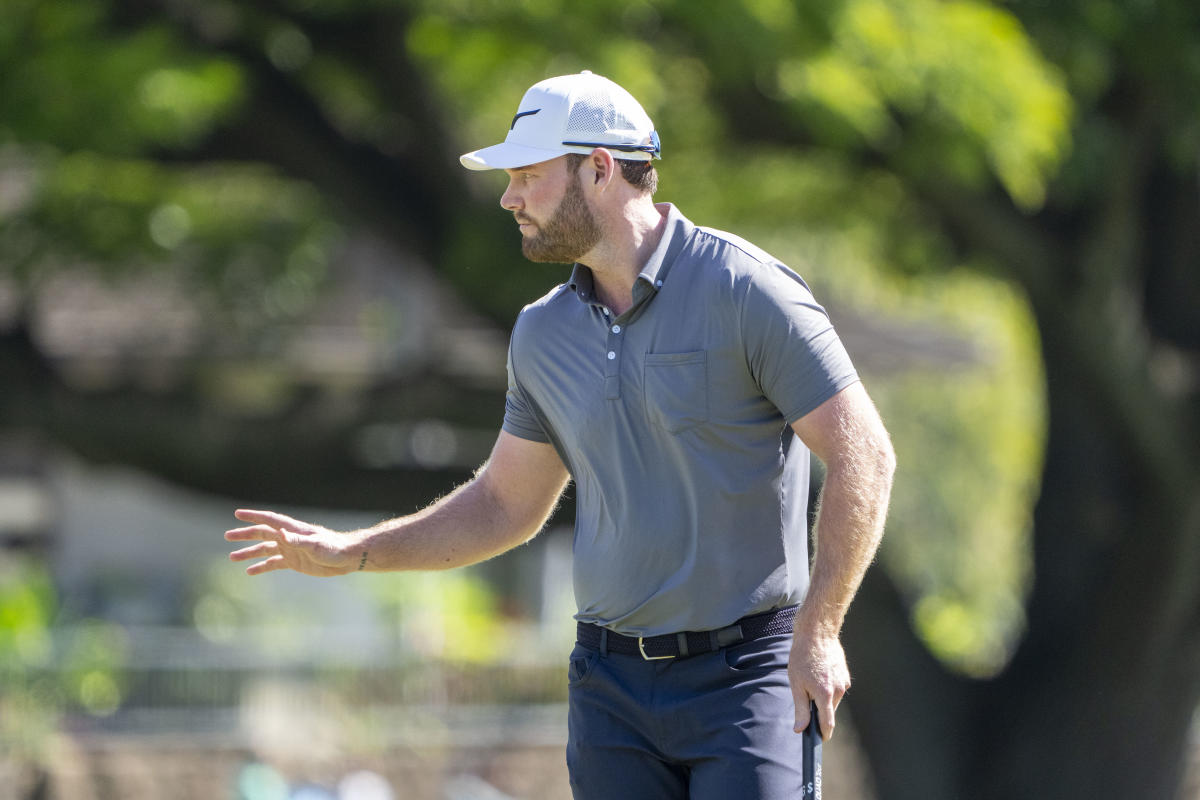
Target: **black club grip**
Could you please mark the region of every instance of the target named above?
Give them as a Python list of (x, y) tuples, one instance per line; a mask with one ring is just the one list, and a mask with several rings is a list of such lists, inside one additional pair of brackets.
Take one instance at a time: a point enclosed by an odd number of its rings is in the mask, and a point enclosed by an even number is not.
[(815, 702), (810, 702), (810, 722), (802, 733), (802, 778), (803, 782), (801, 796), (802, 800), (821, 800), (822, 794), (822, 736)]

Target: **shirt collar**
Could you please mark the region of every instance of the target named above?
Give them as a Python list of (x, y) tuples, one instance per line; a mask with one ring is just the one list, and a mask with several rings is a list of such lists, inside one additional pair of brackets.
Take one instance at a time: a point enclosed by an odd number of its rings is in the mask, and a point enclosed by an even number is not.
[(575, 263), (567, 285), (583, 303), (595, 303), (593, 274), (589, 268), (579, 263)]
[[(641, 271), (633, 288), (635, 305), (649, 293), (656, 293), (666, 280), (671, 267), (695, 226), (671, 203), (658, 203), (655, 207), (666, 216), (666, 226), (658, 244)], [(583, 303), (595, 303), (594, 278), (591, 269), (582, 264), (576, 262), (567, 285)]]
[(655, 207), (666, 216), (666, 225), (662, 236), (656, 248), (647, 260), (639, 275), (639, 280), (643, 280), (657, 290), (666, 279), (677, 256), (694, 227), (672, 203), (658, 203)]

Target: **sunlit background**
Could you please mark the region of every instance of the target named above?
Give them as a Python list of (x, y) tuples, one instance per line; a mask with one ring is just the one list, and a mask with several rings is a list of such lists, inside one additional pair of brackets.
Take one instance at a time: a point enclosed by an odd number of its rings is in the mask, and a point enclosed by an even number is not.
[[(935, 669), (974, 686), (1002, 680), (1027, 633), (1035, 572), (1034, 524), (1049, 424), (1047, 309), (1092, 285), (1054, 272), (1067, 249), (1044, 246), (1120, 185), (1123, 118), (1103, 103), (1126, 70), (1150, 83), (1175, 69), (1181, 99), (1198, 94), (1199, 51), (1159, 37), (1163, 66), (1148, 56), (1151, 38), (1119, 38), (1142, 23), (1189, 31), (1185, 3), (1158, 3), (1164, 19), (1097, 0), (1057, 12), (1040, 4), (897, 0), (565, 3), (552, 0), (280, 0), (276, 2), (90, 2), (10, 0), (0, 25), (0, 798), (237, 798), (246, 800), (565, 799), (565, 660), (572, 639), (571, 497), (534, 542), (483, 565), (448, 573), (350, 576), (329, 581), (277, 573), (251, 580), (225, 558), (234, 507), (268, 507), (334, 528), (351, 529), (414, 510), (463, 481), (486, 458), (503, 414), (507, 333), (517, 311), (565, 277), (565, 268), (527, 266), (498, 199), (500, 177), (462, 174), (456, 154), (499, 139), (524, 88), (544, 77), (589, 67), (628, 86), (656, 120), (664, 143), (659, 199), (678, 203), (692, 220), (747, 237), (800, 271), (829, 310), (893, 436), (900, 466), (879, 564)], [(1127, 323), (1128, 341), (1174, 336), (1175, 345), (1111, 356), (1147, 370), (1147, 393), (1186, 400), (1199, 384), (1186, 307), (1178, 324), (1142, 325), (1128, 281), (1120, 277), (1079, 326)], [(826, 747), (826, 798), (885, 800), (899, 780), (861, 735), (853, 692), (837, 739)], [(1193, 198), (1200, 101), (1163, 111), (1164, 157)], [(1124, 254), (1117, 211), (1101, 218), (1080, 275), (1104, 274), (1106, 253)], [(1182, 797), (1200, 797), (1200, 768), (1191, 754), (1177, 761)], [(1197, 296), (1186, 267), (1160, 305)]]

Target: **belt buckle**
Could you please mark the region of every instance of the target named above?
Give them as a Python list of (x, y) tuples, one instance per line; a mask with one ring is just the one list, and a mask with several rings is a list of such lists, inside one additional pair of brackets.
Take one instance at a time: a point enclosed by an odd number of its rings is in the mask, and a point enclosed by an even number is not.
[(668, 655), (652, 657), (647, 654), (644, 648), (643, 637), (639, 636), (638, 639), (638, 649), (643, 659), (647, 661), (660, 660), (665, 660), (674, 658), (675, 656), (668, 654)]

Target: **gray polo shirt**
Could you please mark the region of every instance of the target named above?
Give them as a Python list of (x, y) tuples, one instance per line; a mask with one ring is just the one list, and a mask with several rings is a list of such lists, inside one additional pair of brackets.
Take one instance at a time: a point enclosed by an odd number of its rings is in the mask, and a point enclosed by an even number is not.
[(798, 275), (755, 246), (731, 234), (695, 226), (670, 204), (658, 205), (668, 215), (666, 232), (635, 283), (632, 308), (615, 319), (595, 298), (591, 270), (577, 264), (569, 281), (522, 310), (512, 332), (504, 430), (518, 437), (553, 444), (575, 482), (577, 513), (574, 543), (574, 585), (579, 618), (634, 636), (720, 628), (746, 615), (801, 601), (808, 587), (806, 520), (810, 454), (788, 426), (855, 381), (856, 373), (825, 312)]

